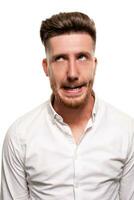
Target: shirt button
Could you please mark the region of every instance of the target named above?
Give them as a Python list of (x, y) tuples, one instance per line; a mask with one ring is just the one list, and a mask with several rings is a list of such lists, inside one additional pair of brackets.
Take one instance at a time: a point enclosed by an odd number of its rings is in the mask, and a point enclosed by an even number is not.
[(78, 188), (79, 186), (78, 182), (77, 181), (74, 185), (75, 188)]
[(63, 122), (63, 119), (60, 115), (56, 114), (55, 117), (57, 121), (62, 122)]
[(74, 156), (75, 162), (77, 160), (78, 156), (76, 153)]

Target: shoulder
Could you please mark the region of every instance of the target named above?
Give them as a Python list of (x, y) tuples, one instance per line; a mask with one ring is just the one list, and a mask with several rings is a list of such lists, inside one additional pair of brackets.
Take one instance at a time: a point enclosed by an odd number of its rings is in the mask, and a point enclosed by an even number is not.
[(111, 104), (101, 99), (99, 99), (99, 103), (100, 107), (103, 111), (107, 117), (113, 117), (111, 118), (115, 117), (115, 120), (120, 121), (129, 121), (133, 120), (132, 116), (131, 116), (128, 114), (117, 108)]
[(33, 131), (36, 126), (37, 129), (37, 125), (39, 127), (42, 122), (43, 124), (43, 121), (47, 115), (47, 110), (49, 102), (50, 101), (47, 101), (39, 105), (30, 111), (26, 113), (17, 119), (12, 123), (8, 129), (8, 130), (5, 137), (5, 141), (7, 141), (12, 140), (17, 142), (18, 141), (23, 140), (23, 141), (27, 139)]
[(124, 130), (128, 132), (128, 131), (133, 132), (134, 132), (134, 118), (126, 113), (117, 108), (109, 103), (101, 99), (99, 99), (99, 106), (102, 118), (107, 124), (111, 124), (111, 128), (112, 126), (121, 130)]

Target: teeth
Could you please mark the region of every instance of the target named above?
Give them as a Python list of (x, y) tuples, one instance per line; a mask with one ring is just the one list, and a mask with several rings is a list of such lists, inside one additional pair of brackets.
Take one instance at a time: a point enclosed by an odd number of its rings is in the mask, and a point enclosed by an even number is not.
[(71, 88), (73, 87), (64, 88), (67, 90), (74, 90), (79, 88), (77, 87), (73, 88), (75, 87)]
[(78, 86), (74, 87), (63, 87), (68, 90), (71, 89), (77, 89), (81, 87), (82, 86)]

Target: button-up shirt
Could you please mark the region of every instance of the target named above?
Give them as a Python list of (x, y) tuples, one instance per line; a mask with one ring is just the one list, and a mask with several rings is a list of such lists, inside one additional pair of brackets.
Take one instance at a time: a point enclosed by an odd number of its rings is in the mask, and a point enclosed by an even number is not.
[(51, 104), (50, 100), (44, 103), (15, 121), (9, 129), (4, 142), (2, 167), (1, 200), (85, 200), (134, 200), (134, 123), (133, 119), (102, 100), (96, 98), (92, 115), (78, 144), (76, 144), (69, 126), (65, 123), (61, 116), (56, 113)]

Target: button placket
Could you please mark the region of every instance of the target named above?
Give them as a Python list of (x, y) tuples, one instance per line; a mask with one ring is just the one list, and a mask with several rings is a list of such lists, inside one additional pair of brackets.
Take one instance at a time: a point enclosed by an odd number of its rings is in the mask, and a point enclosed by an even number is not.
[(74, 189), (78, 189), (79, 187), (79, 168), (78, 165), (79, 167), (78, 154), (78, 149), (79, 145), (77, 145), (74, 152)]

